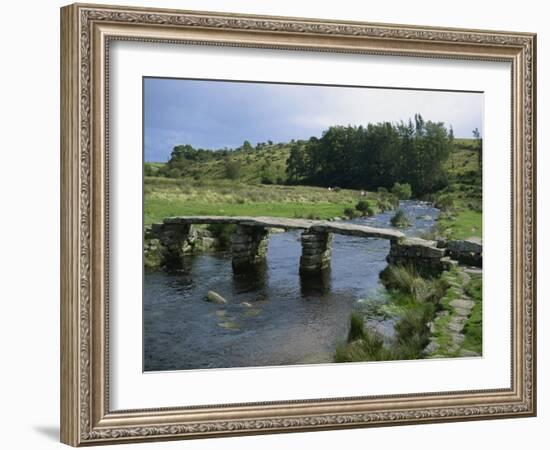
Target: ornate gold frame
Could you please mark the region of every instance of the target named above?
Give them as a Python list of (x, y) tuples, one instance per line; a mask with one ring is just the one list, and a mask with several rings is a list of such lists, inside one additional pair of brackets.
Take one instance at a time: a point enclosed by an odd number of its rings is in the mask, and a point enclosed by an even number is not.
[[(74, 4), (61, 9), (61, 241), (61, 441), (74, 446), (151, 440), (207, 437), (480, 419), (533, 416), (536, 411), (535, 261), (536, 257), (535, 133), (536, 35), (527, 33), (439, 28), (247, 15)], [(509, 389), (299, 401), (276, 402), (203, 407), (129, 411), (110, 411), (108, 394), (108, 299), (107, 242), (108, 126), (106, 65), (108, 61), (109, 42), (116, 39), (317, 51), (507, 61), (512, 65), (512, 295), (512, 384)]]

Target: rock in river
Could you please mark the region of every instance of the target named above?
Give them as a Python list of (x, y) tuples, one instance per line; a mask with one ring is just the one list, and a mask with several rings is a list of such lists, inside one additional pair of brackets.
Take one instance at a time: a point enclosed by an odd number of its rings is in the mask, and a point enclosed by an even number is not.
[(219, 294), (213, 291), (208, 291), (206, 298), (207, 301), (218, 304), (226, 304), (227, 300)]

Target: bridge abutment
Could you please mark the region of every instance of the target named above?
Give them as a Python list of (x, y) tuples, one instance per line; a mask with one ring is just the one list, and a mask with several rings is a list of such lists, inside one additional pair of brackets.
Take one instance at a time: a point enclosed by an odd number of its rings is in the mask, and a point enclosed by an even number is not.
[(232, 266), (234, 270), (246, 269), (255, 266), (264, 262), (267, 252), (269, 234), (269, 230), (264, 227), (241, 225), (237, 225), (236, 230), (232, 237)]
[(440, 272), (449, 268), (449, 263), (445, 257), (446, 252), (445, 248), (439, 248), (436, 241), (431, 241), (418, 238), (407, 238), (400, 240), (392, 240), (389, 254), (386, 259), (389, 264), (405, 266), (414, 266), (422, 275), (429, 275)]
[(300, 260), (300, 274), (309, 274), (322, 271), (330, 266), (330, 261), (332, 250), (332, 234), (327, 232), (315, 232), (307, 230), (301, 234), (302, 254)]

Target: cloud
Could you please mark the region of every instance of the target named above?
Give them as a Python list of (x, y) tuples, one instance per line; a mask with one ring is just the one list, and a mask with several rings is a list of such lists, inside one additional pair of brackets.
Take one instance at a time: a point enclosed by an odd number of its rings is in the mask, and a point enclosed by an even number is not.
[(332, 125), (365, 125), (371, 122), (393, 122), (406, 121), (417, 113), (422, 114), (426, 120), (438, 121), (453, 126), (456, 137), (469, 137), (474, 128), (482, 129), (483, 94), (477, 93), (443, 92), (352, 87), (342, 87), (189, 80), (148, 78), (145, 82), (144, 114), (145, 124), (145, 158), (149, 161), (167, 161), (174, 144), (188, 144), (203, 148), (239, 147), (245, 139), (255, 143), (270, 140), (278, 142), (307, 138), (313, 135), (320, 136), (323, 130)]

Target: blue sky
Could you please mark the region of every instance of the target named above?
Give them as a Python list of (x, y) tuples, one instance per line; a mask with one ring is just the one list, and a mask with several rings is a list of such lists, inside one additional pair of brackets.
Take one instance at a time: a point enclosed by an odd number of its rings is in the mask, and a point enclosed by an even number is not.
[(314, 86), (175, 79), (144, 78), (144, 147), (145, 161), (163, 162), (168, 160), (173, 147), (179, 144), (189, 144), (197, 148), (217, 149), (226, 147), (235, 148), (248, 139), (254, 146), (257, 142), (286, 142), (292, 139), (307, 139), (312, 136), (321, 136), (322, 131), (332, 125), (364, 125), (373, 122), (409, 120), (416, 113), (422, 114), (425, 120), (441, 121), (448, 125), (452, 124), (456, 137), (471, 137), (473, 128), (482, 129), (483, 94), (477, 93), (445, 92), (345, 87)]

